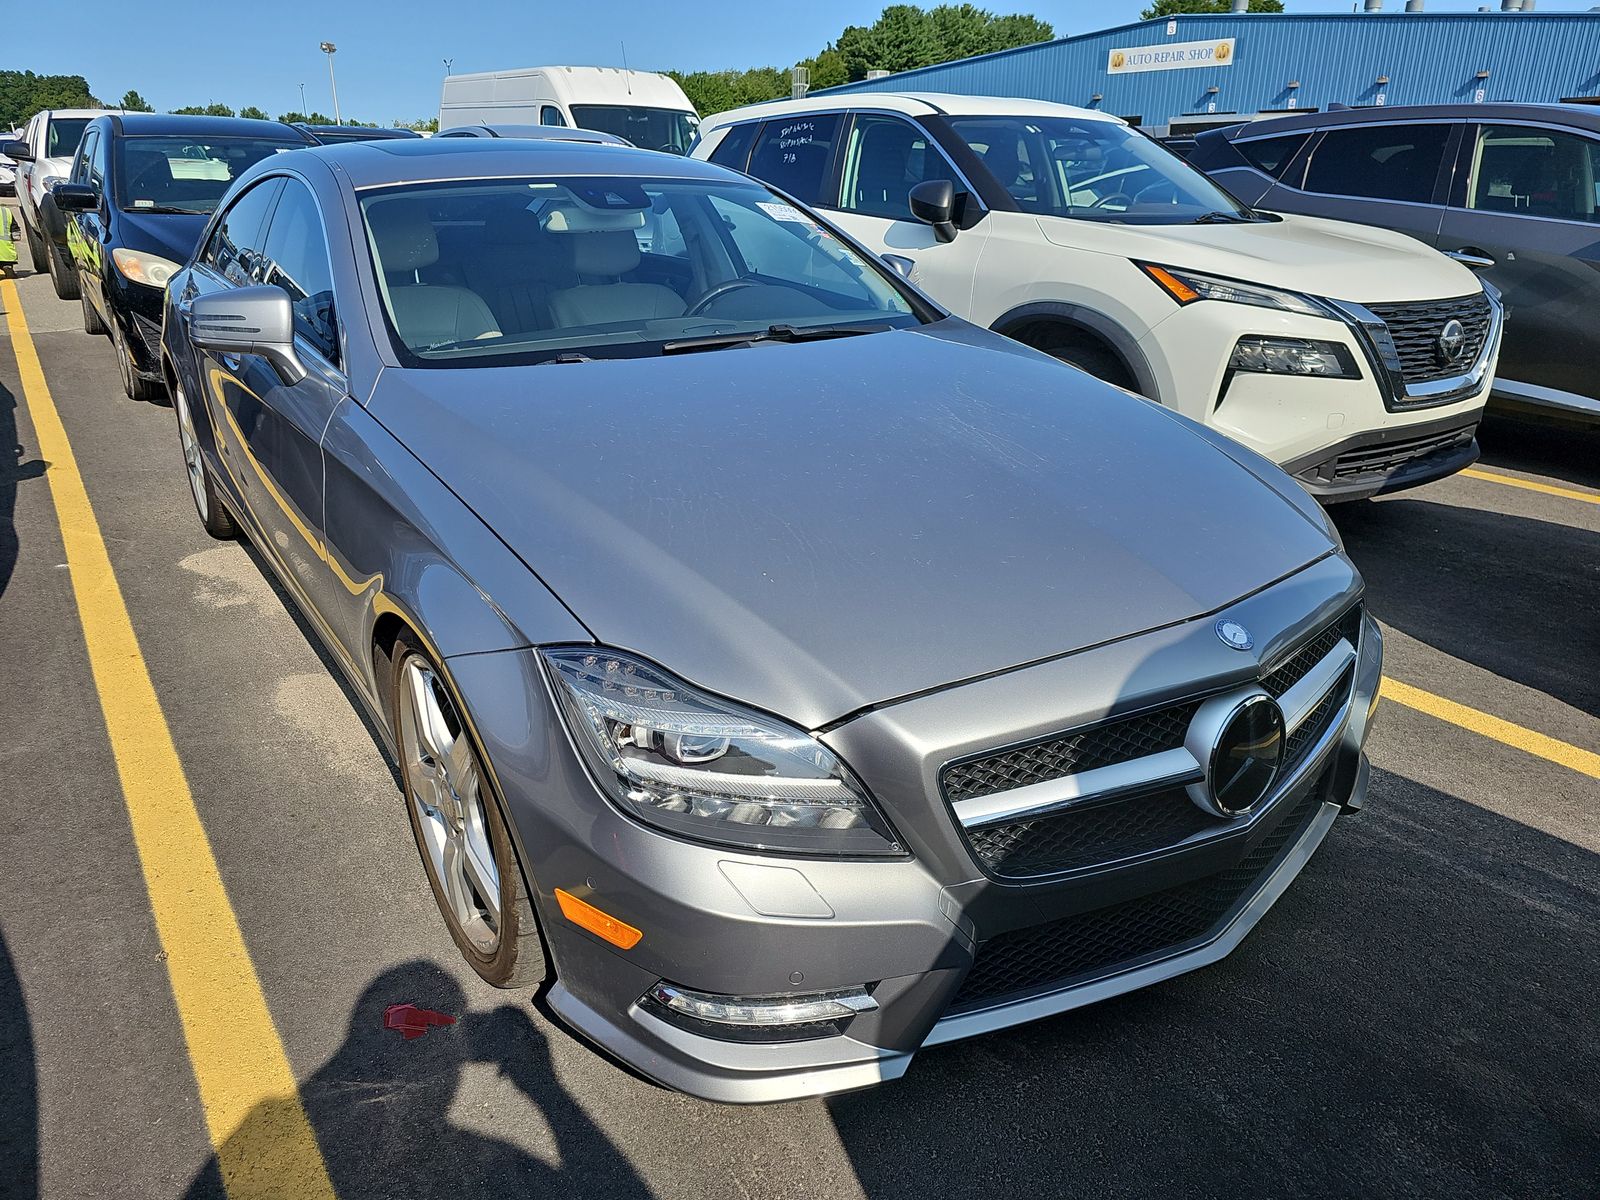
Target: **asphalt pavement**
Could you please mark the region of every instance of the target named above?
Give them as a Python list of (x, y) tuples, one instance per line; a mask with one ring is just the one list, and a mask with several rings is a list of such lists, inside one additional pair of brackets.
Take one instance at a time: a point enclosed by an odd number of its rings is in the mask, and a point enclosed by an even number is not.
[[(920, 1054), (903, 1081), (849, 1096), (754, 1109), (717, 1106), (665, 1091), (616, 1067), (547, 1018), (532, 993), (489, 989), (461, 962), (440, 921), (417, 856), (392, 768), (299, 618), (247, 544), (208, 540), (191, 510), (171, 409), (123, 397), (108, 341), (82, 333), (77, 305), (57, 301), (44, 277), (22, 277), (16, 289), (205, 832), (334, 1189), (340, 1197), (612, 1197), (1331, 1196), (1598, 1196), (1600, 1185), (1600, 780), (1549, 750), (1600, 753), (1600, 433), (1491, 420), (1478, 472), (1334, 513), (1387, 635), (1387, 675), (1445, 703), (1383, 703), (1370, 749), (1375, 772), (1367, 811), (1340, 821), (1300, 879), (1231, 958), (1201, 972), (1072, 1014)], [(0, 1197), (220, 1197), (225, 1193), (89, 662), (53, 499), (11, 341), (0, 337), (0, 644), (4, 657), (0, 899)], [(412, 1041), (384, 1028), (384, 1008), (408, 1002), (459, 1018)], [(276, 1120), (268, 1100), (221, 1143)], [(1500, 720), (1485, 734), (1450, 705)]]

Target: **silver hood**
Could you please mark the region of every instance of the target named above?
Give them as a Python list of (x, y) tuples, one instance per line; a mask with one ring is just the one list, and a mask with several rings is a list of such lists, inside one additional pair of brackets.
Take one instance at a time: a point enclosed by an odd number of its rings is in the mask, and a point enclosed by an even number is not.
[(507, 542), (603, 643), (641, 653), (697, 684), (816, 727), (864, 707), (1209, 614), (1334, 550), (1324, 529), (1180, 419), (1087, 376), (953, 320), (931, 327), (819, 343), (766, 345), (669, 357), (510, 368), (386, 370), (370, 403), (371, 412)]

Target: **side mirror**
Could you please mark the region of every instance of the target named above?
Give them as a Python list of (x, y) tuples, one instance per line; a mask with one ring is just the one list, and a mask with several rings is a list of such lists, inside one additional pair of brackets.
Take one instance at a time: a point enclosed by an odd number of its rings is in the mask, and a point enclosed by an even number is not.
[(938, 241), (947, 243), (954, 240), (957, 232), (954, 222), (955, 202), (955, 186), (950, 180), (928, 180), (911, 187), (908, 198), (910, 210), (913, 216), (931, 226)]
[(293, 307), (288, 293), (275, 285), (256, 285), (195, 297), (189, 309), (190, 340), (200, 348), (224, 354), (261, 356), (272, 364), (285, 384), (293, 385), (308, 375), (295, 350), (293, 339)]
[(31, 162), (35, 159), (28, 142), (21, 140), (11, 140), (0, 145), (0, 154), (15, 161), (22, 162)]
[(100, 207), (101, 199), (98, 189), (91, 184), (64, 182), (56, 185), (50, 194), (57, 208), (63, 212), (84, 212), (95, 211)]

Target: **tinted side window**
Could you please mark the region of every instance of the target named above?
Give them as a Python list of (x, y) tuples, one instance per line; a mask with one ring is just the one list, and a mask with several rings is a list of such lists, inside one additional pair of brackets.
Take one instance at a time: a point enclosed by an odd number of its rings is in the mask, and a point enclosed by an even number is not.
[(1472, 179), (1469, 207), (1481, 210), (1594, 222), (1600, 205), (1600, 142), (1574, 134), (1530, 127), (1486, 126), (1481, 131)]
[(808, 204), (822, 202), (826, 176), (841, 117), (836, 113), (823, 114), (805, 114), (767, 122), (762, 128), (750, 162), (749, 173)]
[(338, 364), (338, 342), (335, 318), (332, 273), (321, 215), (308, 189), (299, 180), (287, 179), (266, 238), (260, 282), (279, 286), (289, 293), (293, 303), (295, 330), (332, 363)]
[(1236, 141), (1233, 146), (1248, 162), (1262, 171), (1279, 179), (1291, 161), (1310, 136), (1307, 132), (1273, 137)]
[(258, 281), (258, 270), (265, 224), (283, 184), (283, 178), (272, 178), (252, 187), (237, 198), (225, 213), (214, 230), (201, 259), (235, 286), (247, 286)]
[(565, 127), (567, 122), (560, 109), (552, 105), (544, 105), (541, 109), (539, 124), (548, 126)]
[(856, 118), (848, 142), (838, 206), (843, 209), (896, 220), (912, 220), (907, 192), (916, 184), (930, 180), (956, 180), (955, 173), (926, 132), (906, 121), (889, 116), (861, 115)]
[(1449, 133), (1447, 124), (1342, 128), (1328, 131), (1314, 152), (1306, 178), (1305, 191), (1421, 203), (1430, 202)]
[(71, 182), (87, 182), (89, 178), (89, 161), (94, 145), (98, 139), (98, 131), (90, 131), (85, 137), (72, 166), (69, 176)]
[(760, 124), (752, 122), (732, 127), (709, 157), (712, 162), (736, 170), (745, 171), (749, 159), (750, 150)]

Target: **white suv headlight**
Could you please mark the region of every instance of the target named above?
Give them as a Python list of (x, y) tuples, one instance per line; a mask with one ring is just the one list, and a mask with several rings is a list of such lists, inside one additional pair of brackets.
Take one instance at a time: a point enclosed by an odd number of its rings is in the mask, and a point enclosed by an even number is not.
[(1335, 313), (1315, 298), (1300, 294), (1203, 274), (1184, 269), (1140, 262), (1137, 266), (1181, 306), (1205, 300), (1231, 302), (1319, 317), (1338, 317)]
[(590, 647), (566, 647), (542, 651), (570, 731), (598, 781), (625, 812), (653, 826), (681, 836), (748, 848), (799, 854), (898, 855), (906, 852), (860, 783), (836, 755), (803, 730), (691, 687), (644, 660), (616, 651)]

